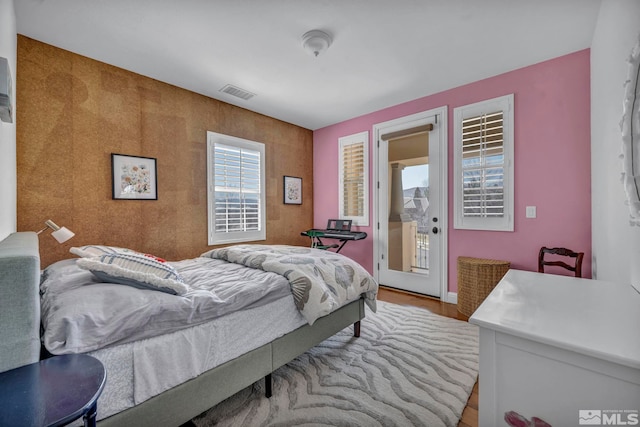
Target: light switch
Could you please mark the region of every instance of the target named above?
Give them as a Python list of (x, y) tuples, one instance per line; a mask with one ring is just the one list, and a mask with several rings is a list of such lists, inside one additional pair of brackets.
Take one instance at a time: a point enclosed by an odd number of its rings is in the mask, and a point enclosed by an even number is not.
[(536, 206), (526, 206), (526, 218), (536, 218)]

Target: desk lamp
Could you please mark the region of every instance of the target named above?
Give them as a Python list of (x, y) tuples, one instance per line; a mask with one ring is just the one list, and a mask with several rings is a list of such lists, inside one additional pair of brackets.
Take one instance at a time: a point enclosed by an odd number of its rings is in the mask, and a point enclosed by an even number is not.
[(51, 228), (53, 231), (51, 235), (59, 242), (57, 243), (63, 243), (74, 237), (74, 233), (65, 227), (60, 227), (51, 220), (47, 220), (45, 223), (46, 227), (38, 231), (37, 234), (41, 233), (49, 228)]

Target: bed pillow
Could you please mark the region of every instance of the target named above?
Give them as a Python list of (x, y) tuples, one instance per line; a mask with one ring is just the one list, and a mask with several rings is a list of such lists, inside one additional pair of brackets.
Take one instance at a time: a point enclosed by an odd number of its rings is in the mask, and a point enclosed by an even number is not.
[(69, 252), (82, 258), (86, 258), (99, 256), (107, 254), (125, 253), (132, 254), (138, 254), (139, 252), (126, 248), (109, 246), (101, 245), (87, 245), (79, 247), (70, 247)]
[(111, 253), (95, 257), (78, 259), (76, 263), (79, 267), (90, 271), (103, 282), (121, 284), (135, 287), (141, 289), (149, 289), (164, 292), (175, 295), (182, 295), (189, 291), (182, 278), (174, 267), (167, 263), (160, 262), (146, 255), (137, 253)]

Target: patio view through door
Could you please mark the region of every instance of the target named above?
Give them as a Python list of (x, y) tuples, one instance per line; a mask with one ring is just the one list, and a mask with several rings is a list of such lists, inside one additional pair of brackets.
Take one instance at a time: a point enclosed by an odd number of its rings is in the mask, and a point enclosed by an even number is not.
[(374, 251), (376, 259), (377, 277), (380, 284), (400, 289), (441, 298), (446, 290), (445, 270), (444, 266), (446, 242), (446, 147), (444, 136), (446, 108), (414, 115), (375, 125), (377, 185), (376, 222), (374, 229), (376, 247)]

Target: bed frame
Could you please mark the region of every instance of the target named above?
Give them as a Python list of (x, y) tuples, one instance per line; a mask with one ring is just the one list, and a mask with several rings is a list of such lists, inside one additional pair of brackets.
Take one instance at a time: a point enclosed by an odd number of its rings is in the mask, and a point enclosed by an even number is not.
[[(164, 392), (138, 405), (99, 421), (98, 426), (134, 426), (138, 427), (179, 426), (262, 378), (266, 381), (266, 393), (269, 398), (271, 391), (271, 374), (275, 370), (324, 340), (352, 324), (355, 336), (360, 336), (360, 321), (365, 315), (364, 300), (361, 298), (318, 320), (311, 326), (305, 325), (273, 341), (210, 370), (190, 380)], [(38, 361), (40, 349), (39, 328), (40, 321), (39, 286), (40, 261), (37, 235), (32, 232), (13, 233), (0, 243), (0, 291), (3, 297), (0, 301), (0, 321), (3, 326), (0, 330), (0, 372)]]

